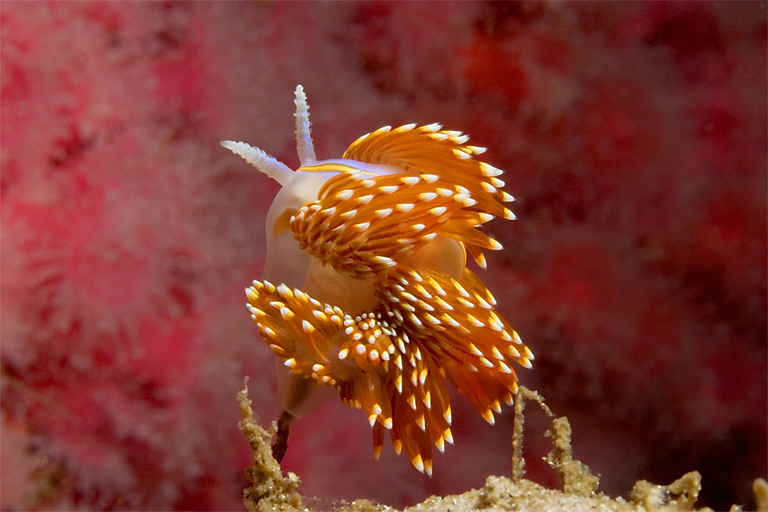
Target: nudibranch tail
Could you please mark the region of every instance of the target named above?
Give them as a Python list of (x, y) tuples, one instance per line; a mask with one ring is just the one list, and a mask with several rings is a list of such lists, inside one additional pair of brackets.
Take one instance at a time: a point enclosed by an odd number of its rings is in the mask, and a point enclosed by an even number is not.
[(467, 253), (484, 269), (484, 250), (500, 250), (502, 245), (479, 229), (495, 217), (515, 218), (505, 204), (515, 199), (503, 190), (502, 171), (475, 158), (486, 149), (468, 145), (468, 135), (444, 129), (439, 124), (383, 127), (354, 141), (341, 159), (318, 161), (312, 144), (308, 106), (302, 86), (296, 87), (296, 140), (301, 166), (295, 172), (257, 148), (229, 141), (221, 143), (283, 185), (268, 214), (268, 257), (265, 277), (280, 276), (281, 282), (255, 281), (246, 291), (250, 314), (287, 377), (279, 381), (281, 407), (296, 418), (334, 390), (346, 405), (364, 410), (373, 431), (373, 454), (378, 459), (388, 430), (396, 453), (405, 453), (420, 472), (432, 474), (432, 444), (442, 452), (453, 441), (448, 383), (466, 397), (484, 419), (492, 424), (503, 403), (511, 404), (518, 387), (513, 362), (529, 369), (534, 356), (496, 308), (496, 300), (480, 279), (466, 267)]

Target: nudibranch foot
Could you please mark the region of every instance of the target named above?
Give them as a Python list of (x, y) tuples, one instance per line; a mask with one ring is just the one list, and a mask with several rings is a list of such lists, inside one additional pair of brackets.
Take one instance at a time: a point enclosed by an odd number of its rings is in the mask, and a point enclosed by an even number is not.
[(374, 457), (380, 457), (386, 430), (397, 453), (404, 451), (418, 471), (432, 475), (432, 445), (442, 452), (453, 440), (451, 428), (452, 415), (447, 383), (464, 395), (486, 421), (493, 424), (503, 402), (511, 405), (518, 387), (513, 362), (529, 369), (534, 356), (496, 308), (496, 300), (479, 278), (466, 267), (468, 256), (485, 269), (484, 250), (500, 250), (502, 245), (480, 229), (495, 217), (516, 218), (504, 204), (515, 199), (502, 189), (501, 170), (474, 158), (486, 149), (468, 144), (469, 136), (434, 124), (380, 128), (354, 141), (340, 159), (318, 160), (312, 143), (307, 99), (301, 86), (296, 88), (296, 143), (301, 165), (295, 172), (261, 150), (241, 142), (226, 141), (222, 144), (283, 185), (267, 216), (267, 261), (262, 279), (246, 289), (247, 306), (262, 336), (277, 358), (279, 398), (285, 420), (279, 450), (287, 447), (288, 423), (334, 393), (348, 406), (363, 410), (372, 428)]
[(283, 411), (278, 419), (277, 428), (278, 426), (275, 443), (272, 446), (272, 454), (274, 458), (278, 463), (282, 462), (288, 447), (288, 440), (290, 425), (294, 417), (290, 412)]

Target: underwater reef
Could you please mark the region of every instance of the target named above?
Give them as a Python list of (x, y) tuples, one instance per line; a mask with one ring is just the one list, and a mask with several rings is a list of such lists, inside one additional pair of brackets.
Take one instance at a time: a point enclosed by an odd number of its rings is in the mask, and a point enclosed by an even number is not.
[[(0, 509), (240, 510), (254, 453), (237, 426), (242, 414), (233, 399), (246, 377), (257, 422), (268, 426), (278, 415), (274, 359), (244, 307), (243, 287), (260, 278), (266, 258), (265, 216), (279, 186), (218, 146), (224, 138), (250, 141), (293, 168), (297, 168), (291, 100), (298, 83), (311, 94), (314, 144), (320, 158), (338, 157), (359, 136), (385, 125), (438, 123), (470, 135), (472, 144), (489, 148), (482, 159), (502, 170), (517, 221), (494, 220), (484, 227), (506, 250), (487, 254), (489, 271), (472, 267), (497, 299), (500, 311), (536, 355), (532, 369), (517, 372), (522, 385), (538, 391), (573, 430), (572, 455), (600, 477), (599, 492), (628, 499), (636, 481), (669, 483), (695, 471), (702, 476), (696, 507), (755, 506), (753, 481), (768, 474), (766, 169), (767, 147), (766, 7), (764, 2), (440, 2), (235, 2), (0, 2), (0, 357), (1, 363)], [(378, 462), (371, 455), (371, 430), (361, 413), (332, 398), (293, 425), (282, 469), (301, 476), (300, 495), (321, 500), (366, 500), (402, 509), (430, 498), (489, 488), (492, 475), (511, 475), (513, 416), (510, 407), (489, 426), (462, 397), (452, 394), (454, 444), (435, 456), (432, 479), (415, 471), (408, 460), (385, 447)], [(560, 489), (558, 476), (543, 459), (551, 450), (549, 418), (533, 413), (526, 418), (525, 479), (547, 489)]]

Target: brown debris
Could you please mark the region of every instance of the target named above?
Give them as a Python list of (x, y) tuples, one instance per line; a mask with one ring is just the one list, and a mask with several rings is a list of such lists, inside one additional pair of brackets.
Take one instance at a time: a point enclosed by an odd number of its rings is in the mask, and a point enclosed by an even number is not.
[(512, 443), (513, 447), (512, 468), (512, 480), (516, 482), (521, 481), (524, 471), (525, 461), (522, 454), (524, 426), (524, 416), (525, 400), (531, 400), (536, 401), (542, 409), (551, 419), (554, 415), (544, 401), (543, 397), (537, 392), (529, 389), (521, 385), (517, 392), (514, 405), (514, 413)]
[(567, 418), (561, 417), (553, 420), (552, 429), (544, 435), (553, 439), (553, 448), (546, 458), (547, 463), (557, 471), (563, 483), (563, 489), (565, 493), (586, 497), (594, 497), (599, 483), (599, 477), (592, 474), (589, 468), (584, 464), (572, 458), (571, 435), (571, 429)]
[(270, 441), (277, 431), (277, 426), (273, 424), (268, 431), (259, 425), (254, 418), (248, 393), (246, 376), (243, 390), (238, 393), (237, 398), (243, 419), (239, 424), (240, 429), (249, 441), (254, 456), (253, 467), (246, 469), (246, 477), (253, 485), (244, 490), (244, 503), (248, 511), (272, 512), (286, 512), (304, 510), (301, 497), (297, 490), (300, 481), (298, 476), (289, 472), (287, 476), (283, 476), (279, 463), (274, 459), (270, 445)]
[(753, 486), (753, 492), (755, 496), (756, 506), (757, 512), (768, 512), (768, 483), (764, 478), (759, 478), (754, 481)]
[[(500, 476), (488, 476), (484, 488), (472, 490), (460, 495), (434, 496), (417, 505), (405, 508), (402, 512), (467, 512), (481, 510), (487, 512), (519, 511), (524, 512), (584, 511), (651, 512), (693, 511), (712, 512), (709, 508), (693, 509), (701, 487), (701, 475), (697, 472), (688, 473), (669, 485), (663, 486), (643, 481), (637, 482), (631, 492), (629, 501), (619, 498), (611, 498), (596, 492), (600, 478), (592, 474), (588, 467), (572, 457), (571, 430), (567, 417), (555, 418), (538, 393), (522, 386), (518, 391), (515, 407), (513, 438), (514, 449), (512, 479)], [(266, 431), (254, 419), (246, 385), (237, 397), (243, 418), (239, 426), (248, 439), (254, 454), (254, 465), (246, 470), (246, 476), (253, 485), (244, 490), (244, 502), (248, 511), (302, 512), (312, 510), (307, 504), (318, 500), (303, 498), (297, 491), (300, 481), (293, 472), (284, 477), (279, 464), (273, 457), (270, 442), (279, 429), (275, 423)], [(545, 434), (553, 440), (553, 448), (545, 460), (558, 472), (563, 483), (563, 491), (547, 489), (538, 484), (522, 478), (525, 462), (522, 455), (524, 400), (535, 400), (548, 416), (553, 418), (551, 430)], [(338, 512), (399, 512), (392, 507), (374, 503), (366, 499), (359, 499), (352, 502), (323, 503), (324, 507), (317, 510), (332, 510)], [(757, 511), (768, 512), (768, 483), (760, 477), (753, 484)], [(734, 505), (730, 512), (740, 512), (741, 508)]]
[(643, 480), (637, 482), (631, 493), (631, 499), (636, 503), (643, 506), (647, 511), (656, 511), (677, 510), (688, 511), (693, 510), (693, 506), (701, 489), (701, 475), (697, 472), (690, 472), (671, 484), (666, 486), (655, 485)]

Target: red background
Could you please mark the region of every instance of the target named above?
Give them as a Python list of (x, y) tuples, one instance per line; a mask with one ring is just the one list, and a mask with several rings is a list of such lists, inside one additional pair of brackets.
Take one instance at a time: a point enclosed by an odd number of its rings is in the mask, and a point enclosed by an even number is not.
[[(484, 159), (502, 169), (519, 221), (495, 221), (487, 227), (507, 248), (489, 256), (489, 270), (481, 273), (504, 313), (536, 355), (533, 371), (519, 370), (522, 383), (543, 393), (556, 413), (570, 417), (576, 456), (602, 475), (600, 491), (626, 496), (637, 478), (667, 484), (687, 471), (701, 470), (705, 482), (699, 504), (724, 509), (734, 502), (751, 506), (751, 481), (766, 471), (766, 3), (309, 2), (1, 2), (2, 283), (2, 508), (183, 509), (240, 509), (250, 450), (237, 428), (236, 394), (248, 374), (254, 407), (263, 423), (276, 419), (273, 359), (245, 310), (243, 287), (259, 276), (264, 260), (264, 215), (278, 187), (217, 144), (223, 139), (245, 140), (294, 167), (298, 164), (293, 137), (293, 89), (300, 82), (308, 93), (319, 157), (339, 157), (351, 140), (382, 125), (437, 122), (472, 135), (472, 143), (489, 147)], [(455, 445), (436, 458), (434, 478), (423, 477), (387, 446), (380, 462), (373, 460), (366, 417), (333, 399), (308, 415), (293, 431), (284, 467), (302, 476), (304, 493), (329, 500), (365, 497), (400, 507), (434, 493), (455, 493), (482, 485), (488, 474), (510, 474), (510, 411), (491, 428), (458, 395), (454, 399)], [(539, 459), (548, 449), (543, 418), (530, 408), (527, 477), (556, 486), (555, 475)]]

